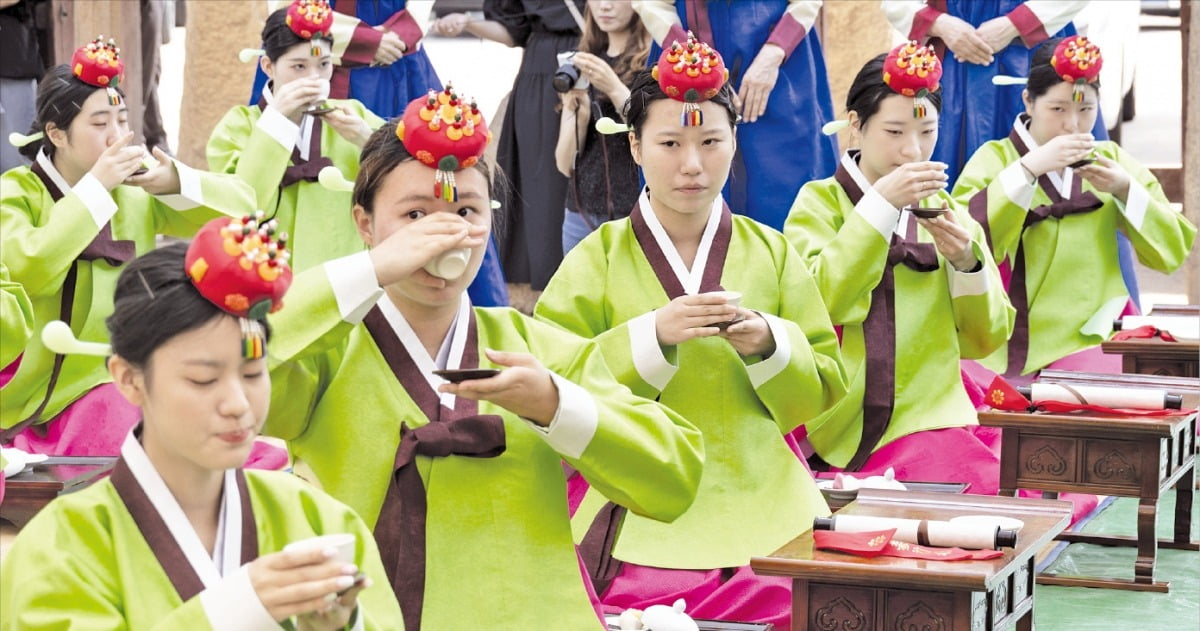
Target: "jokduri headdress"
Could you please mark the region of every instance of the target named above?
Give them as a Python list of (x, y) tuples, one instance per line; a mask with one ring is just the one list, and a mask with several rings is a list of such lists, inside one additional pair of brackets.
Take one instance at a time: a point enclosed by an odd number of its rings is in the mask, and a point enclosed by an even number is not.
[(684, 44), (676, 41), (664, 49), (657, 63), (651, 70), (653, 78), (658, 81), (663, 92), (671, 98), (685, 103), (680, 123), (684, 126), (698, 126), (704, 124), (699, 104), (715, 96), (728, 79), (729, 74), (719, 53), (708, 44), (700, 41), (690, 31)]
[[(1098, 81), (1103, 60), (1099, 47), (1083, 36), (1065, 37), (1058, 43), (1050, 60), (1050, 64), (1063, 81), (1073, 85), (1072, 99), (1075, 103), (1083, 101), (1084, 86)], [(998, 75), (992, 79), (994, 85), (1022, 85), (1027, 84), (1028, 78)]]
[(263, 211), (258, 211), (255, 215), (238, 218), (219, 218), (209, 222), (195, 236), (188, 249), (185, 260), (186, 272), (199, 293), (220, 308), (241, 320), (243, 331), (243, 356), (250, 359), (261, 358), (264, 353), (264, 332), (255, 320), (283, 307), (282, 299), (292, 280), (292, 271), (288, 263), (291, 254), (286, 250), (286, 234), (277, 233), (275, 220), (265, 221)]
[(120, 57), (120, 50), (111, 37), (106, 42), (102, 36), (77, 49), (72, 56), (71, 69), (73, 75), (87, 84), (106, 89), (110, 105), (119, 105), (121, 101), (120, 93), (115, 89), (124, 77), (124, 65)]
[(434, 196), (447, 201), (458, 201), (454, 172), (474, 166), (482, 157), (492, 136), (474, 99), (468, 100), (461, 97), (448, 82), (442, 92), (430, 90), (428, 94), (410, 102), (396, 128), (396, 136), (412, 156), (425, 165), (435, 169)]
[(929, 106), (928, 96), (939, 89), (942, 72), (942, 66), (933, 48), (912, 41), (895, 47), (885, 58), (883, 70), (883, 82), (899, 94), (915, 98), (913, 113), (915, 118), (922, 118), (927, 114)]
[[(287, 8), (286, 23), (290, 30), (303, 40), (312, 40), (318, 38), (332, 39), (332, 28), (334, 21), (333, 11), (327, 0), (293, 0)], [(265, 50), (248, 48), (239, 52), (239, 60), (245, 63), (265, 54)], [(314, 43), (311, 49), (311, 55), (318, 58), (321, 54), (321, 48)]]

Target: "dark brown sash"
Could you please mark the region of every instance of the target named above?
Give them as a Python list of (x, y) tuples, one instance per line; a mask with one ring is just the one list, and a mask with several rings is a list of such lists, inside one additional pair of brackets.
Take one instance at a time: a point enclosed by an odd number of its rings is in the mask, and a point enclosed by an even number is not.
[[(1082, 178), (1076, 174), (1072, 178), (1070, 198), (1063, 198), (1046, 173), (1038, 177), (1038, 185), (1053, 203), (1031, 208), (1026, 215), (1012, 263), (1012, 271), (1008, 291), (1011, 302), (1016, 312), (1013, 333), (1008, 342), (1005, 377), (1016, 377), (1021, 375), (1028, 357), (1029, 332), (1029, 307), (1025, 273), (1025, 260), (1022, 240), (1025, 229), (1047, 219), (1061, 219), (1068, 215), (1092, 212), (1103, 206), (1103, 201), (1092, 193), (1082, 191)], [(970, 215), (983, 227), (990, 249), (992, 241), (988, 216), (987, 188), (977, 192), (969, 202)], [(1010, 132), (1009, 138), (1021, 157), (1030, 151), (1015, 129)], [(1022, 113), (1021, 124), (1027, 123), (1028, 117)]]
[[(173, 537), (165, 522), (128, 467), (124, 458), (119, 458), (115, 466), (111, 478), (111, 482), (158, 562), (176, 590), (182, 601), (186, 602), (204, 590), (204, 584), (187, 559), (177, 540)], [(244, 473), (240, 468), (235, 474), (240, 495), (242, 516), (241, 549), (241, 565), (248, 563), (259, 557), (256, 523)]]
[[(909, 213), (906, 237), (902, 239), (893, 233), (881, 280), (871, 292), (869, 312), (863, 323), (863, 333), (866, 356), (862, 435), (856, 452), (846, 467), (849, 472), (859, 470), (870, 456), (889, 425), (895, 401), (895, 352), (896, 348), (895, 325), (895, 290), (894, 267), (901, 264), (919, 272), (930, 272), (939, 269), (936, 247), (932, 244), (917, 242), (917, 225), (915, 215)], [(856, 206), (865, 194), (844, 166), (839, 165), (834, 177)]]
[[(503, 453), (506, 445), (503, 419), (497, 415), (479, 415), (477, 401), (457, 396), (454, 411), (446, 410), (377, 305), (366, 316), (364, 323), (397, 380), (430, 422), (413, 428), (402, 422), (392, 476), (374, 531), (385, 569), (402, 609), (406, 628), (417, 631), (421, 628), (426, 569), (426, 491), (415, 462), (417, 456), (444, 457), (455, 455), (485, 458), (496, 457)], [(468, 333), (460, 368), (477, 368), (479, 364), (477, 328), (474, 311), (471, 309)]]
[[(320, 117), (313, 116), (308, 155), (308, 161), (302, 158), (298, 146), (293, 146), (291, 156), (291, 165), (286, 168), (280, 184), (281, 189), (300, 181), (318, 182), (319, 173), (325, 166), (334, 166), (330, 158), (321, 155), (322, 121)], [(264, 112), (267, 105), (266, 100), (261, 97), (257, 105)]]
[[(669, 299), (672, 300), (685, 294), (684, 288), (669, 263), (665, 254), (648, 226), (640, 202), (630, 215), (631, 225), (635, 236), (651, 267)], [(712, 241), (703, 273), (699, 290), (702, 293), (723, 290), (720, 282), (731, 239), (732, 229), (732, 213), (726, 204), (722, 209), (720, 219)]]

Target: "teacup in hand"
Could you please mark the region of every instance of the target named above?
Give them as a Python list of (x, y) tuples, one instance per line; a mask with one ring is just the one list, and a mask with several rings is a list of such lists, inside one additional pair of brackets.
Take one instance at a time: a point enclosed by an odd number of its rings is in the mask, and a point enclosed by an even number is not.
[[(710, 292), (710, 295), (720, 296), (724, 298), (727, 305), (737, 308), (739, 307), (742, 296), (741, 292), (731, 291), (718, 291), (716, 292)], [(723, 331), (731, 325), (743, 320), (745, 318), (739, 312), (733, 319), (714, 323), (711, 325), (716, 327)]]

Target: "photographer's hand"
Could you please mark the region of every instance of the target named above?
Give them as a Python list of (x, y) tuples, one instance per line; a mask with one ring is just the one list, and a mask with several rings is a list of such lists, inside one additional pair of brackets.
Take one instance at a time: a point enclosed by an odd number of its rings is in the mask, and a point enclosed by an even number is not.
[(585, 52), (579, 52), (574, 55), (571, 62), (589, 82), (606, 95), (618, 108), (628, 99), (630, 92), (610, 65), (599, 57)]

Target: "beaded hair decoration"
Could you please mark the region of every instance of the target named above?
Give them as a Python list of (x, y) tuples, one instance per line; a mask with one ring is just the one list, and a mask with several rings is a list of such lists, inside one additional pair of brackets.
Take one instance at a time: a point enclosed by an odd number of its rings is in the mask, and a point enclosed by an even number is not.
[(885, 58), (883, 70), (883, 82), (899, 94), (914, 98), (913, 113), (914, 118), (923, 118), (928, 114), (930, 103), (927, 97), (939, 89), (942, 72), (942, 66), (933, 48), (911, 41), (894, 48)]
[(671, 98), (685, 103), (681, 118), (681, 125), (685, 127), (703, 125), (703, 116), (699, 104), (715, 96), (728, 79), (729, 73), (719, 53), (709, 45), (700, 41), (689, 30), (685, 43), (675, 41), (663, 51), (657, 63), (651, 70), (653, 78), (658, 81), (663, 92)]
[(428, 94), (410, 102), (396, 128), (396, 135), (410, 154), (425, 165), (435, 169), (434, 198), (452, 202), (459, 200), (454, 173), (474, 165), (481, 159), (492, 135), (474, 99), (468, 101), (457, 94), (449, 82), (442, 91), (430, 90)]

